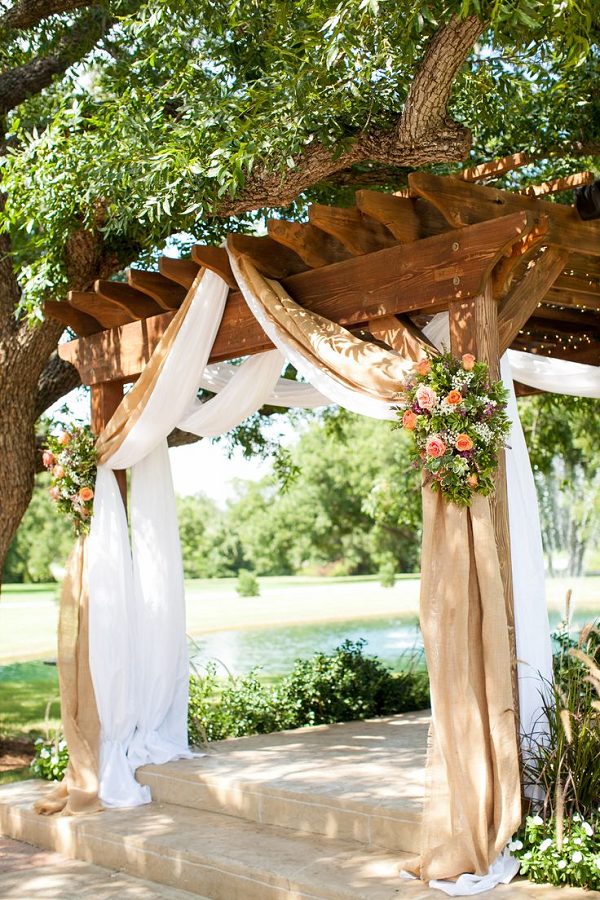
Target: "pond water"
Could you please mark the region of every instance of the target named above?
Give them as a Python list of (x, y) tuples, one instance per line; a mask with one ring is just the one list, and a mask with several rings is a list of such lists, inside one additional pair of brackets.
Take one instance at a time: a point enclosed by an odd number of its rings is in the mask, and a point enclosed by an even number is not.
[[(365, 654), (376, 656), (397, 672), (406, 667), (409, 662), (422, 656), (422, 640), (417, 618), (384, 617), (302, 625), (292, 625), (217, 631), (202, 635), (191, 642), (191, 658), (194, 665), (201, 668), (210, 660), (215, 661), (223, 674), (222, 666), (232, 674), (242, 675), (259, 666), (263, 675), (272, 676), (284, 674), (291, 670), (296, 659), (309, 657), (317, 651), (329, 653), (347, 639), (353, 641), (366, 640)], [(581, 609), (572, 622), (576, 630), (594, 617), (594, 613)], [(550, 612), (551, 627), (555, 627), (561, 619), (558, 612)]]

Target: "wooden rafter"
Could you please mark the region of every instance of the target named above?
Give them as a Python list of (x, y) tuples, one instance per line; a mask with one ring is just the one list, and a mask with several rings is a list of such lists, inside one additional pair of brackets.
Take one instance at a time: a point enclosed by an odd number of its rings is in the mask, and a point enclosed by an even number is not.
[(549, 242), (575, 253), (585, 253), (596, 257), (600, 256), (600, 220), (582, 223), (574, 207), (565, 206), (493, 188), (470, 184), (457, 178), (444, 177), (423, 173), (414, 173), (408, 176), (413, 189), (442, 212), (449, 224), (458, 229), (479, 222), (496, 219), (518, 211), (528, 211), (538, 219), (543, 215), (548, 216), (549, 226), (548, 238)]
[(594, 173), (586, 171), (558, 178), (539, 184), (529, 186), (521, 190), (520, 193), (530, 197), (538, 197), (570, 190), (593, 183), (595, 179)]

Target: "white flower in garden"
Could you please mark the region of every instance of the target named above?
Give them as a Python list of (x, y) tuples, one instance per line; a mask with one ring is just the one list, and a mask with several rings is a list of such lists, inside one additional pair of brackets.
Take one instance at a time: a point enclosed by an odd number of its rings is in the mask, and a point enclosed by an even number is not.
[(582, 861), (583, 857), (582, 853), (579, 851), (575, 851), (572, 855), (572, 860), (574, 863), (578, 863)]
[(557, 865), (558, 869), (562, 869), (566, 868), (567, 864), (566, 860), (560, 859)]
[(596, 868), (600, 869), (600, 857), (597, 857), (594, 861)]
[(515, 840), (517, 841), (511, 841), (509, 844), (509, 849), (511, 852), (517, 850), (521, 850), (523, 847), (523, 843), (519, 840)]
[(532, 817), (531, 822), (532, 824), (537, 825), (541, 825), (543, 824), (543, 820), (539, 815), (535, 815), (537, 816)]
[(575, 838), (572, 842), (576, 845), (581, 845), (582, 843), (582, 839), (580, 838)]
[(539, 849), (541, 852), (545, 852), (552, 844), (552, 840), (551, 838), (547, 838), (540, 844)]
[(581, 816), (577, 813), (575, 813), (572, 818), (574, 822), (575, 821), (579, 821), (581, 820)]
[(594, 834), (594, 830), (592, 826), (587, 822), (583, 822), (582, 827), (587, 836), (591, 836)]

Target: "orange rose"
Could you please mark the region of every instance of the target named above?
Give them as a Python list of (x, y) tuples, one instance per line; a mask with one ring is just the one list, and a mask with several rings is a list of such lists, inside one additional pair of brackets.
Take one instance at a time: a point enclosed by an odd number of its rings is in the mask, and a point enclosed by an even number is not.
[(65, 473), (64, 467), (60, 465), (56, 465), (52, 470), (52, 476), (55, 478), (60, 479), (64, 477)]
[(421, 376), (425, 376), (429, 374), (431, 370), (431, 364), (429, 358), (426, 357), (418, 362), (415, 367), (416, 372)]
[(478, 485), (478, 478), (477, 474), (473, 473), (474, 474), (470, 474), (467, 478), (467, 481), (468, 485), (472, 488), (476, 488)]
[(93, 499), (94, 495), (94, 491), (88, 487), (82, 487), (79, 492), (79, 497), (83, 502), (87, 502)]
[(438, 435), (432, 435), (427, 440), (425, 449), (428, 456), (435, 458), (439, 458), (445, 454), (447, 448), (445, 443)]
[(71, 436), (68, 432), (64, 432), (59, 436), (58, 440), (59, 444), (63, 446), (67, 446), (70, 442), (71, 440)]
[(473, 354), (467, 353), (462, 356), (462, 366), (465, 371), (471, 371), (474, 367), (476, 360)]
[(455, 444), (456, 449), (460, 452), (470, 451), (473, 447), (473, 440), (466, 434), (462, 433), (457, 436)]
[(445, 399), (448, 404), (454, 405), (458, 404), (462, 402), (463, 398), (460, 392), (456, 390), (451, 390)]
[(417, 420), (417, 415), (413, 411), (409, 409), (404, 412), (402, 420), (403, 427), (408, 430), (414, 430)]

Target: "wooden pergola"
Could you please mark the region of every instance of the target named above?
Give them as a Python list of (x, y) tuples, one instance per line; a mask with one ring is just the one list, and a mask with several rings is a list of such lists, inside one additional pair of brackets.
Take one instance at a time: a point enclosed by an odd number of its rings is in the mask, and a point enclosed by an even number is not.
[[(237, 251), (249, 255), (261, 273), (279, 280), (297, 303), (371, 339), (378, 339), (395, 348), (408, 332), (423, 343), (421, 329), (433, 313), (449, 311), (451, 351), (458, 355), (469, 352), (488, 363), (494, 377), (498, 377), (499, 359), (507, 347), (589, 364), (600, 364), (600, 220), (583, 222), (574, 207), (541, 200), (540, 195), (590, 182), (594, 175), (583, 173), (520, 192), (501, 190), (475, 183), (493, 178), (521, 163), (516, 156), (446, 177), (417, 172), (409, 176), (409, 190), (396, 194), (359, 190), (352, 208), (312, 205), (306, 224), (272, 218), (265, 237), (231, 234), (228, 241)], [(225, 248), (195, 244), (190, 260), (161, 257), (158, 273), (129, 268), (126, 282), (97, 281), (92, 292), (72, 292), (66, 302), (48, 302), (45, 310), (75, 332), (79, 337), (59, 347), (60, 356), (77, 367), (83, 383), (92, 387), (92, 428), (99, 433), (119, 404), (125, 384), (136, 380), (202, 266), (219, 273), (231, 288), (210, 359), (212, 363), (266, 351), (273, 347), (247, 306), (233, 276)], [(505, 473), (500, 467), (493, 513), (511, 632), (513, 624), (509, 531)]]

